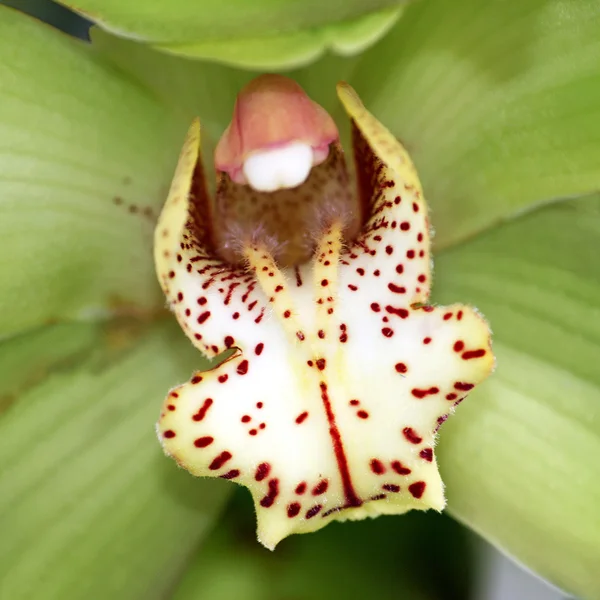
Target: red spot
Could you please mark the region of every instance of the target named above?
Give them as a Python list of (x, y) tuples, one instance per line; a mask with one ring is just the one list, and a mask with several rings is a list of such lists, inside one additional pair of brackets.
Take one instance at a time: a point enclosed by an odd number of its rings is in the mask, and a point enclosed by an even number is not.
[(403, 266), (402, 264), (398, 264), (396, 267), (396, 271), (398, 274), (402, 274), (404, 270)]
[(194, 384), (194, 385), (199, 383), (203, 380), (202, 376), (196, 375), (191, 379), (191, 383)]
[(443, 320), (448, 320), (452, 317), (453, 313), (451, 312), (447, 313), (445, 313), (443, 317)]
[(257, 356), (261, 354), (264, 348), (264, 343), (260, 342), (262, 343), (258, 343), (255, 348), (255, 353)]
[(283, 314), (284, 318), (288, 319), (291, 315), (291, 311), (290, 310), (286, 310)]
[(249, 435), (253, 436), (257, 435), (258, 431), (255, 429), (250, 429), (248, 433), (249, 433)]
[(312, 493), (315, 496), (320, 495), (326, 492), (328, 488), (328, 481), (325, 479), (323, 479), (313, 488)]
[(369, 417), (369, 413), (368, 412), (363, 410), (359, 410), (357, 413), (357, 416), (362, 419), (366, 419)]
[(173, 430), (167, 430), (163, 433), (163, 437), (168, 439), (173, 438), (177, 435), (176, 434)]
[(425, 254), (424, 250), (421, 250), (419, 253), (419, 257), (423, 258)]
[(362, 268), (357, 268), (356, 271), (360, 276), (364, 276), (365, 272), (366, 271)]
[(168, 276), (168, 277), (172, 279), (173, 278), (175, 277), (175, 272), (173, 271), (169, 271)]
[(326, 367), (326, 360), (323, 358), (321, 358), (316, 360), (316, 365), (319, 370), (323, 371)]
[(305, 515), (306, 519), (308, 519), (312, 518), (318, 514), (321, 510), (322, 509), (322, 505), (315, 505), (308, 510)]
[(419, 207), (417, 203), (415, 202), (413, 202), (412, 207), (414, 212), (418, 212), (419, 211)]
[(321, 282), (321, 286), (325, 287), (328, 286), (329, 283), (327, 279), (323, 279)]
[(235, 320), (239, 319), (240, 315), (240, 313), (238, 312), (234, 312), (232, 316), (234, 320)]
[(426, 483), (423, 481), (419, 481), (410, 485), (408, 488), (412, 496), (418, 499), (422, 497), (426, 487)]
[(307, 418), (309, 413), (307, 411), (303, 411), (296, 419), (296, 423), (299, 424), (303, 423), (306, 418)]
[(261, 499), (260, 503), (262, 507), (268, 508), (272, 506), (279, 493), (279, 479), (271, 479), (268, 483), (268, 494)]
[(390, 245), (386, 246), (386, 250), (385, 248), (387, 254), (390, 255), (393, 253), (393, 247)]
[(217, 470), (221, 468), (224, 464), (232, 458), (232, 454), (227, 451), (223, 451), (221, 454), (214, 458), (214, 459), (209, 466), (209, 470)]
[(403, 363), (400, 362), (395, 364), (395, 370), (399, 373), (406, 373), (407, 371), (407, 366)]
[(263, 402), (257, 402), (256, 406), (259, 410), (260, 409), (263, 407)]
[(408, 231), (410, 228), (410, 223), (406, 221), (405, 221), (400, 224), (400, 229), (403, 231)]
[(295, 490), (295, 493), (299, 495), (301, 495), (305, 493), (307, 486), (306, 482), (302, 482), (298, 484)]
[(236, 372), (240, 375), (244, 375), (248, 372), (249, 364), (248, 360), (242, 360), (237, 367)]
[(371, 303), (370, 307), (373, 312), (379, 312), (381, 309), (379, 304), (374, 302), (375, 303)]
[(352, 291), (357, 291), (358, 289), (358, 287), (357, 286), (352, 284), (348, 284), (348, 288)]
[(241, 422), (243, 423), (247, 423), (251, 421), (251, 417), (248, 415), (243, 415), (241, 418)]
[(174, 405), (170, 404), (167, 407), (167, 408), (169, 411), (175, 411), (176, 409), (176, 407)]
[(226, 348), (230, 348), (234, 343), (234, 338), (231, 336), (226, 336), (224, 340), (224, 345), (225, 343)]
[(393, 484), (382, 484), (382, 489), (389, 492), (393, 492), (395, 493), (400, 492), (400, 486)]
[(428, 389), (421, 389), (413, 388), (411, 391), (412, 395), (420, 399), (424, 398), (429, 395), (434, 395), (439, 393), (439, 387), (431, 387)]
[(264, 429), (266, 428), (266, 424), (263, 422), (264, 423), (260, 423), (259, 427), (260, 429)]
[(397, 316), (403, 319), (408, 318), (409, 314), (408, 310), (403, 308), (397, 308), (390, 305), (389, 305), (387, 306), (386, 307), (386, 311), (390, 314), (396, 315)]
[(409, 427), (405, 427), (402, 431), (402, 432), (404, 436), (409, 442), (414, 444), (418, 444), (422, 442), (422, 438), (411, 428)]
[(423, 306), (422, 309), (425, 312), (432, 312), (434, 311), (434, 307), (430, 305), (426, 305), (428, 306)]
[(357, 406), (359, 404), (359, 400), (357, 399), (354, 399), (350, 400), (349, 404), (353, 406)]
[(446, 399), (450, 401), (456, 400), (457, 396), (458, 398), (457, 394), (453, 393), (450, 393), (446, 395)]
[(258, 465), (255, 474), (255, 480), (259, 482), (265, 479), (269, 474), (271, 469), (271, 465), (267, 462), (263, 462)]
[(180, 303), (182, 301), (184, 297), (182, 292), (179, 292), (177, 295), (177, 299)]
[(419, 456), (425, 460), (429, 462), (433, 462), (433, 452), (431, 448), (425, 448), (420, 451)]
[(397, 473), (401, 475), (407, 475), (411, 473), (411, 469), (408, 468), (404, 466), (401, 462), (396, 460), (391, 463), (391, 466), (393, 470)]
[(318, 335), (319, 339), (324, 339), (325, 337), (325, 333), (322, 329), (318, 331)]
[(406, 288), (401, 286), (399, 286), (393, 283), (388, 283), (388, 287), (392, 292), (402, 294), (406, 293)]
[(208, 446), (213, 443), (214, 439), (213, 437), (209, 436), (205, 436), (203, 437), (198, 438), (194, 441), (194, 445), (199, 448), (204, 448)]
[(205, 418), (206, 414), (210, 407), (213, 403), (213, 398), (206, 398), (201, 408), (192, 417), (193, 421), (200, 422)]
[(209, 318), (211, 314), (210, 311), (205, 311), (198, 317), (197, 321), (199, 324), (203, 324)]
[(455, 382), (454, 387), (456, 389), (462, 391), (468, 391), (474, 388), (474, 384), (463, 382)]
[(417, 277), (419, 278), (417, 278), (420, 283), (424, 283), (426, 280), (426, 276), (423, 274), (422, 274)]
[(458, 321), (462, 320), (463, 315), (463, 311), (461, 309), (457, 314), (457, 319)]
[(418, 242), (422, 242), (423, 240), (423, 233), (419, 233), (417, 236), (417, 240)]
[(381, 461), (377, 459), (372, 459), (370, 462), (370, 467), (373, 473), (374, 473), (378, 475), (384, 474), (386, 470), (385, 467)]
[(228, 374), (222, 374), (224, 375), (220, 375), (218, 378), (219, 383), (225, 383), (228, 379)]
[(484, 356), (486, 354), (486, 350), (484, 349), (476, 349), (478, 350), (467, 351), (462, 354), (462, 359), (464, 360), (468, 360), (476, 358), (480, 358)]
[(427, 345), (428, 344), (433, 340), (429, 337), (425, 337), (423, 340), (423, 344)]
[(413, 259), (415, 256), (415, 251), (411, 249), (407, 251), (406, 255), (408, 259)]
[(205, 297), (200, 297), (199, 299), (198, 297), (197, 303), (200, 305), (205, 305), (207, 302), (207, 298)]
[(401, 197), (400, 196), (396, 196), (394, 200), (394, 204), (399, 205), (401, 201)]
[(277, 285), (274, 291), (277, 293), (283, 290), (285, 288), (281, 285)]
[(301, 509), (301, 505), (299, 503), (295, 502), (290, 504), (287, 508), (287, 514), (289, 518), (293, 518), (297, 516), (299, 513)]
[(239, 476), (241, 472), (237, 469), (233, 469), (220, 476), (221, 478), (230, 480), (235, 478)]
[(456, 341), (453, 347), (454, 351), (457, 352), (461, 352), (464, 348), (464, 342), (459, 340), (460, 341)]
[(381, 330), (381, 331), (383, 335), (387, 338), (389, 338), (393, 336), (394, 332), (391, 328), (387, 327), (386, 327)]

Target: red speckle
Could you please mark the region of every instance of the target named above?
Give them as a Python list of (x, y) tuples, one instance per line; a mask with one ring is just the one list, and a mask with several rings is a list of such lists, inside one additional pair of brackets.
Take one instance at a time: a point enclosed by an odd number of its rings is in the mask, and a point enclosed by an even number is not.
[(408, 318), (409, 314), (408, 310), (403, 308), (397, 308), (390, 305), (389, 305), (387, 306), (386, 307), (386, 311), (390, 314), (396, 315), (397, 316), (403, 319)]
[(468, 391), (474, 388), (474, 384), (463, 382), (455, 382), (454, 387), (456, 389), (462, 391)]
[(433, 450), (430, 448), (425, 448), (420, 451), (419, 456), (425, 460), (429, 462), (433, 462)]
[(421, 389), (413, 388), (411, 391), (412, 395), (420, 399), (424, 398), (429, 395), (434, 395), (439, 393), (439, 387), (431, 387), (428, 389)]
[(349, 404), (353, 406), (357, 406), (359, 404), (359, 400), (357, 399), (353, 399), (349, 401)]
[(386, 470), (384, 465), (383, 464), (380, 460), (374, 458), (370, 462), (370, 467), (373, 473), (374, 473), (378, 475), (384, 474)]
[(325, 479), (323, 479), (313, 488), (312, 493), (315, 496), (320, 495), (326, 492), (328, 488), (328, 481)]
[(357, 268), (356, 271), (360, 276), (364, 276), (365, 274), (365, 270), (362, 268)]
[(323, 279), (321, 282), (321, 286), (324, 287), (328, 286), (329, 283), (327, 279)]
[(295, 502), (290, 504), (287, 508), (287, 514), (289, 518), (293, 518), (297, 516), (299, 513), (301, 509), (301, 505), (299, 503)]
[(205, 436), (203, 437), (198, 438), (194, 441), (194, 445), (199, 448), (204, 448), (208, 446), (213, 443), (214, 439), (213, 437), (209, 436)]
[(400, 229), (403, 231), (408, 231), (410, 228), (410, 223), (406, 221), (405, 221), (400, 224)]
[(255, 474), (255, 480), (259, 482), (265, 479), (269, 474), (271, 469), (271, 465), (267, 462), (263, 462), (258, 465)]
[(400, 486), (393, 484), (382, 484), (382, 489), (389, 492), (393, 492), (395, 493), (400, 492)]
[(306, 519), (308, 519), (312, 518), (318, 514), (321, 510), (322, 509), (322, 505), (315, 505), (308, 510), (305, 515)]
[(303, 411), (296, 419), (296, 423), (299, 424), (303, 423), (306, 418), (307, 418), (309, 413), (307, 411)]
[(417, 203), (415, 202), (413, 202), (412, 206), (413, 210), (415, 213), (419, 211), (419, 207)]
[(259, 427), (260, 429), (264, 429), (266, 428), (266, 424), (263, 422), (264, 423), (260, 423)]
[(284, 318), (288, 319), (291, 315), (291, 311), (290, 310), (286, 310), (283, 314)]
[(362, 419), (366, 419), (369, 417), (369, 413), (368, 412), (363, 410), (359, 410), (357, 413), (357, 416)]
[(247, 423), (251, 421), (251, 417), (248, 415), (243, 415), (241, 418), (241, 422), (243, 423)]
[(249, 364), (248, 360), (242, 360), (237, 367), (236, 372), (240, 375), (244, 375), (248, 372)]
[(323, 371), (326, 367), (326, 359), (322, 358), (316, 360), (316, 365), (319, 370)]
[(198, 375), (196, 375), (191, 379), (191, 383), (195, 385), (196, 384), (200, 383), (203, 379), (202, 376)]
[(391, 463), (391, 466), (393, 470), (397, 473), (401, 475), (407, 475), (411, 473), (411, 469), (408, 468), (404, 466), (401, 462), (396, 460)]
[(258, 343), (255, 348), (255, 353), (257, 356), (261, 354), (264, 348), (264, 343), (260, 342), (262, 343)]
[(341, 343), (345, 343), (348, 339), (348, 335), (345, 332), (340, 335), (339, 340)]
[(423, 258), (425, 254), (424, 250), (420, 250), (422, 251), (419, 251), (419, 257)]
[(182, 292), (178, 292), (177, 296), (177, 300), (180, 302), (182, 301), (184, 297)]
[(217, 470), (221, 468), (224, 464), (232, 458), (232, 454), (227, 451), (223, 451), (221, 454), (214, 458), (214, 459), (209, 466), (209, 470)]
[(318, 335), (319, 339), (324, 339), (325, 337), (325, 333), (322, 329), (318, 331)]
[(393, 253), (393, 247), (391, 245), (387, 245), (385, 249), (387, 254), (390, 255)]
[(453, 313), (451, 312), (447, 313), (445, 313), (443, 317), (443, 320), (448, 320), (452, 317)]
[(257, 402), (256, 406), (258, 409), (262, 409), (263, 405), (263, 402)]
[(176, 407), (174, 405), (170, 404), (167, 407), (167, 408), (169, 411), (175, 411), (176, 409)]
[(393, 283), (389, 283), (388, 285), (388, 289), (393, 292), (396, 293), (402, 294), (406, 293), (406, 288), (402, 286), (399, 286)]
[(231, 348), (231, 347), (234, 343), (234, 338), (231, 336), (226, 336), (224, 340), (224, 345), (225, 343), (226, 348)]
[(423, 344), (427, 345), (427, 344), (431, 343), (432, 339), (429, 337), (425, 337), (423, 340)]
[(268, 494), (261, 499), (260, 503), (262, 507), (268, 508), (272, 506), (279, 493), (279, 479), (271, 479), (268, 483)]
[(225, 383), (228, 379), (228, 374), (222, 374), (224, 375), (220, 375), (218, 378), (219, 383)]
[(426, 276), (423, 274), (422, 274), (417, 277), (419, 278), (417, 278), (420, 283), (424, 283), (426, 280)]
[(207, 302), (207, 298), (205, 297), (200, 297), (199, 299), (198, 297), (197, 303), (200, 305), (205, 305)]
[(402, 431), (402, 432), (404, 436), (409, 442), (414, 444), (418, 444), (422, 442), (422, 437), (421, 437), (410, 427), (405, 427)]
[(277, 285), (274, 290), (277, 293), (283, 290), (285, 288), (281, 285)]
[(169, 439), (173, 438), (177, 435), (176, 434), (173, 430), (167, 430), (163, 433), (163, 437)]
[(418, 499), (422, 497), (426, 487), (426, 483), (423, 481), (419, 481), (409, 485), (408, 489), (412, 496)]
[(478, 350), (467, 351), (462, 354), (462, 359), (464, 360), (468, 360), (476, 358), (480, 358), (484, 356), (486, 354), (486, 350), (484, 349), (476, 349)]
[(463, 315), (463, 311), (461, 309), (457, 314), (457, 319), (458, 321), (462, 320)]
[(446, 399), (450, 401), (456, 400), (458, 396), (454, 393), (450, 393), (446, 395)]
[(408, 369), (407, 368), (406, 364), (400, 362), (395, 364), (395, 370), (399, 373), (406, 373)]
[(352, 291), (357, 291), (358, 289), (358, 287), (357, 286), (352, 284), (348, 284), (348, 288)]
[(172, 279), (173, 278), (175, 277), (175, 272), (173, 271), (169, 271), (168, 276), (168, 277)]
[(457, 352), (461, 352), (464, 348), (464, 342), (459, 340), (460, 341), (456, 341), (453, 347), (454, 351)]
[(402, 274), (404, 270), (403, 266), (402, 264), (398, 264), (396, 267), (396, 271), (398, 274)]
[(256, 429), (250, 429), (248, 433), (252, 436), (256, 436), (258, 432)]
[(401, 201), (401, 197), (400, 196), (396, 196), (394, 200), (394, 204), (399, 205)]
[(384, 327), (381, 331), (384, 336), (384, 337), (389, 338), (393, 336), (394, 332), (391, 328), (387, 327)]
[(233, 479), (239, 476), (241, 472), (237, 469), (233, 469), (220, 476), (223, 479), (229, 479), (227, 480)]
[(210, 407), (213, 403), (213, 398), (206, 398), (201, 408), (192, 417), (193, 421), (199, 422), (203, 420), (206, 414)]
[(298, 484), (295, 490), (295, 493), (299, 495), (301, 495), (305, 493), (307, 486), (306, 482), (302, 482)]
[(240, 313), (239, 312), (235, 312), (234, 314), (233, 312), (232, 318), (235, 320), (239, 319), (240, 315)]
[(374, 302), (375, 303), (371, 303), (370, 307), (373, 312), (379, 312), (381, 309), (379, 304)]
[(411, 249), (406, 252), (407, 259), (413, 259), (415, 256), (415, 251)]
[(203, 324), (209, 318), (211, 314), (210, 311), (205, 311), (198, 317), (197, 321), (199, 324)]

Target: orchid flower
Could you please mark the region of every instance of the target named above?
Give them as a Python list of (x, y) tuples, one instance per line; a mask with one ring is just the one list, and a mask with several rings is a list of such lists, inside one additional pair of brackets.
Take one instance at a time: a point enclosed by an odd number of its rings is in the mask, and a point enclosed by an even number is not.
[[(238, 585), (221, 596), (268, 597), (397, 596), (400, 589), (413, 600), (468, 596), (470, 560), (465, 549), (473, 532), (571, 595), (599, 597), (600, 489), (594, 457), (600, 452), (600, 277), (595, 250), (600, 229), (597, 123), (600, 123), (599, 8), (593, 0), (424, 0), (408, 3), (310, 0), (77, 0), (77, 9), (95, 22), (89, 44), (70, 38), (18, 12), (0, 5), (0, 594), (12, 599), (106, 597), (124, 599), (217, 597), (211, 584)], [(254, 525), (247, 544), (241, 519), (253, 519), (249, 505), (228, 504), (234, 482), (247, 485), (256, 503), (260, 541), (272, 548), (288, 534), (382, 513), (408, 513), (333, 525), (310, 535), (290, 536), (268, 553), (254, 540)], [(469, 392), (468, 398), (437, 432), (439, 421)], [(487, 321), (493, 328), (494, 374), (480, 383), (493, 366)], [(164, 457), (154, 429), (166, 451), (194, 475)]]
[(352, 122), (358, 197), (354, 202), (334, 121), (294, 83), (273, 75), (253, 80), (239, 95), (232, 120), (216, 148), (215, 164), (220, 172), (214, 212), (206, 189), (200, 155), (200, 127), (195, 121), (188, 134), (168, 199), (155, 231), (155, 257), (159, 281), (182, 327), (194, 345), (211, 358), (235, 348), (223, 363), (169, 392), (158, 428), (167, 454), (196, 475), (217, 476), (242, 483), (253, 493), (260, 541), (271, 550), (286, 535), (318, 530), (334, 519), (356, 519), (383, 514), (401, 514), (413, 508), (442, 510), (446, 502), (433, 451), (435, 432), (457, 403), (492, 370), (493, 361), (487, 324), (472, 308), (460, 305), (437, 307), (427, 304), (431, 277), (427, 208), (413, 164), (404, 149), (364, 107), (352, 89), (341, 83), (337, 90)]

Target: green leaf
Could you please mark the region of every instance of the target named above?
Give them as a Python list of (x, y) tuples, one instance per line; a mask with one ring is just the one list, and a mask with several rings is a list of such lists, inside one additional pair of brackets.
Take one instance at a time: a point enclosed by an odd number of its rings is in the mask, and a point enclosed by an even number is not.
[[(85, 324), (59, 325), (4, 342), (0, 347), (0, 381), (12, 376), (11, 354), (21, 369), (21, 388), (16, 399), (0, 417), (0, 507), (2, 538), (0, 561), (3, 594), (12, 600), (31, 598), (57, 599), (110, 598), (126, 600), (164, 598), (187, 563), (188, 557), (217, 513), (228, 490), (218, 482), (204, 483), (177, 469), (162, 454), (153, 429), (159, 405), (170, 387), (188, 377), (194, 368), (206, 366), (195, 351), (181, 343), (180, 331), (163, 323), (146, 330), (132, 323), (118, 322), (107, 328)], [(53, 343), (62, 355), (38, 382), (26, 379), (24, 364), (34, 370), (47, 363)]]
[(355, 21), (387, 8), (399, 6), (403, 0), (347, 0), (343, 2), (323, 0), (254, 0), (250, 3), (246, 0), (129, 0), (125, 3), (121, 0), (60, 0), (64, 4), (119, 35), (153, 43), (232, 42), (237, 39), (246, 38), (250, 27), (253, 36), (264, 37), (303, 33), (311, 35), (320, 29), (346, 21)]
[(369, 109), (404, 142), (415, 161), (431, 208), (438, 248), (449, 246), (543, 201), (592, 193), (600, 187), (600, 39), (600, 4), (594, 0), (461, 1), (429, 0), (409, 4), (391, 33), (356, 61), (350, 60), (351, 73), (338, 66), (337, 73), (328, 59), (294, 74), (312, 96), (320, 89), (331, 90), (338, 77), (347, 77)]
[(448, 509), (463, 522), (550, 581), (572, 593), (593, 599), (600, 596), (598, 569), (600, 562), (600, 482), (596, 460), (600, 453), (600, 266), (596, 255), (600, 242), (600, 197), (596, 196), (550, 205), (503, 226), (438, 257), (436, 264), (436, 300), (444, 303), (458, 299), (475, 304), (486, 316), (492, 325), (498, 370), (461, 405), (460, 414), (443, 426), (439, 450), (441, 474), (447, 486)]
[(352, 598), (377, 598), (381, 600), (446, 600), (450, 598), (469, 598), (474, 574), (473, 546), (469, 532), (449, 518), (435, 513), (412, 513), (399, 517), (384, 517), (357, 522), (335, 523), (316, 533), (288, 538), (272, 553), (256, 543), (254, 521), (251, 504), (245, 491), (240, 490), (216, 527), (205, 540), (173, 594), (173, 600), (229, 600), (233, 598), (248, 600), (278, 600), (286, 597), (301, 600)]
[(98, 316), (114, 311), (138, 311), (161, 307), (163, 300), (155, 281), (152, 257), (153, 222), (165, 198), (186, 123), (170, 113), (150, 93), (98, 57), (87, 45), (76, 41), (20, 13), (0, 6), (0, 251), (0, 287), (2, 294), (0, 337), (54, 320)]

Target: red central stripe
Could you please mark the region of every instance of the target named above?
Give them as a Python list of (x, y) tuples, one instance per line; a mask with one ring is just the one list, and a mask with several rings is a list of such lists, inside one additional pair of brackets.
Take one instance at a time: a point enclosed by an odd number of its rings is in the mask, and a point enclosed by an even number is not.
[(357, 507), (362, 505), (362, 502), (357, 495), (352, 483), (347, 460), (344, 449), (341, 437), (335, 420), (335, 416), (333, 412), (327, 390), (327, 386), (325, 382), (320, 382), (321, 396), (329, 425), (329, 431), (342, 483), (347, 506)]

